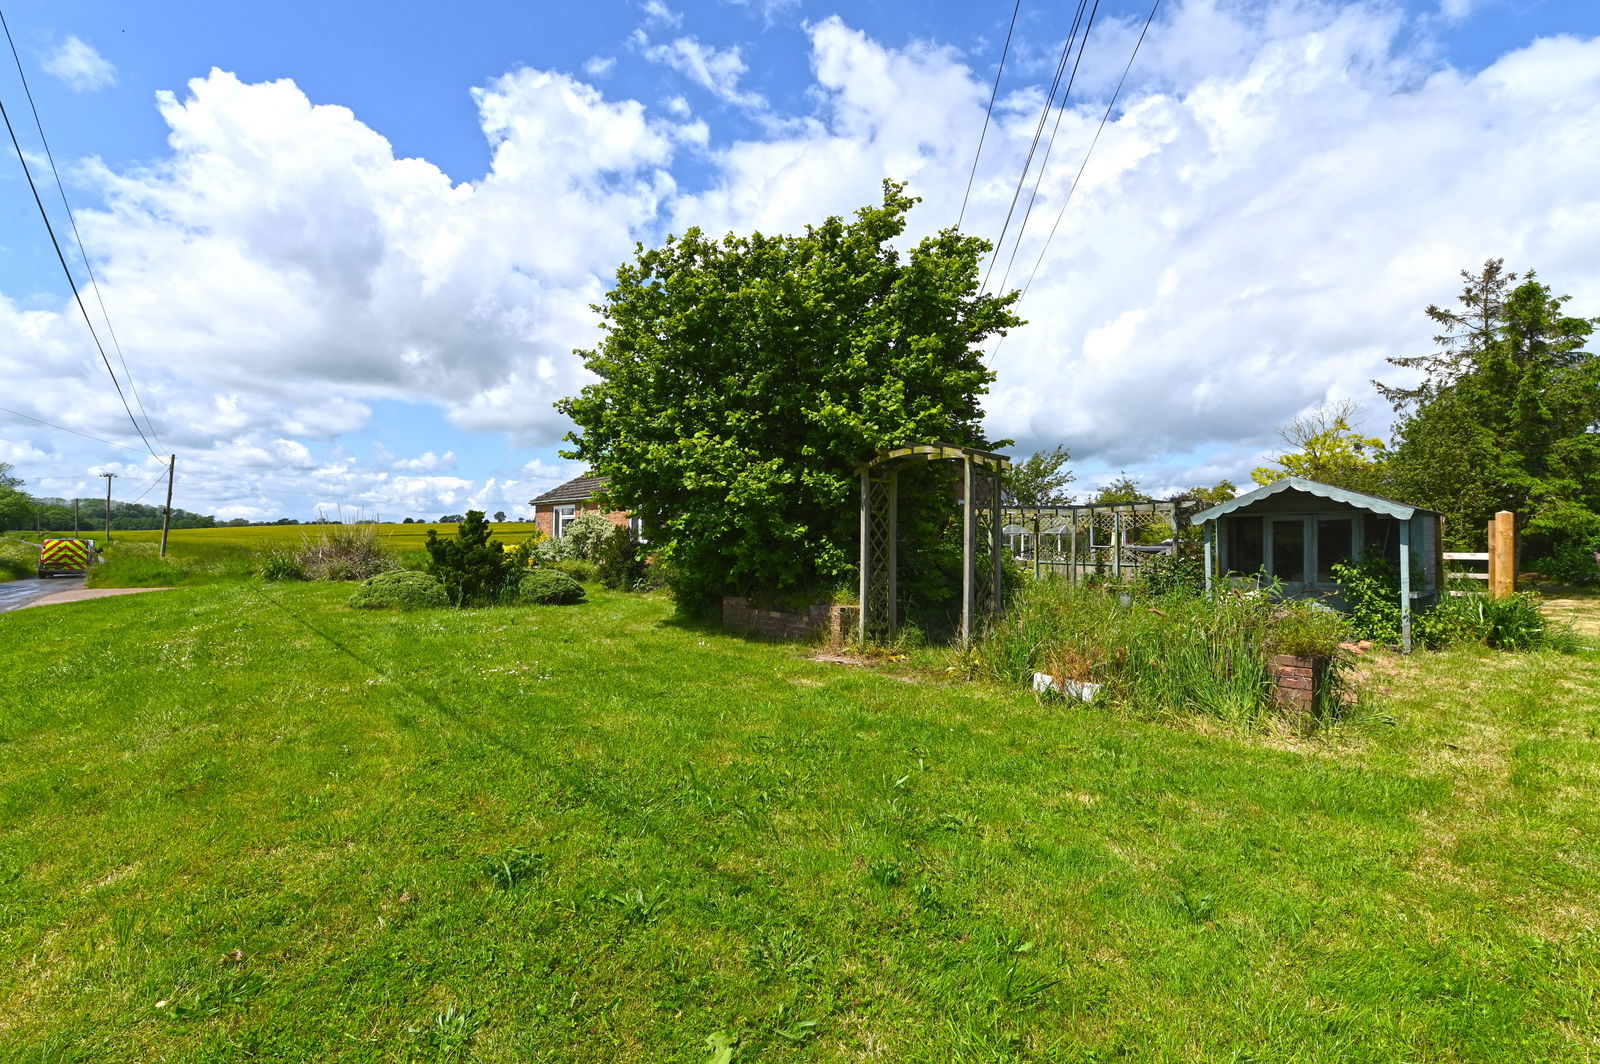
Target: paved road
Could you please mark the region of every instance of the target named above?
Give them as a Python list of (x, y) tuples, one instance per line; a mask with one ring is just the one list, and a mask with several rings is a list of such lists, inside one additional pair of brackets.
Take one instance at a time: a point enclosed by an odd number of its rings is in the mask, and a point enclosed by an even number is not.
[(59, 577), (44, 579), (32, 578), (0, 583), (0, 613), (8, 612), (46, 595), (61, 591), (82, 589), (85, 585), (85, 576)]

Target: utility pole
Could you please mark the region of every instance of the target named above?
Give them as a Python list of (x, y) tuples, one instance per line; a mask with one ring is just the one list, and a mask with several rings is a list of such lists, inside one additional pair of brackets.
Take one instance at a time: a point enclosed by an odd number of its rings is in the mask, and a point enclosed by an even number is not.
[(75, 497), (73, 500), (73, 527), (74, 537), (78, 536), (80, 530), (79, 523), (79, 500)]
[(175, 469), (175, 455), (169, 455), (169, 473), (166, 498), (166, 503), (163, 513), (163, 521), (160, 554), (162, 558), (166, 557), (172, 505), (173, 484)]
[(112, 495), (112, 480), (118, 475), (114, 473), (103, 473), (98, 475), (105, 479), (107, 484), (106, 493), (105, 538), (108, 545), (111, 540), (111, 517)]

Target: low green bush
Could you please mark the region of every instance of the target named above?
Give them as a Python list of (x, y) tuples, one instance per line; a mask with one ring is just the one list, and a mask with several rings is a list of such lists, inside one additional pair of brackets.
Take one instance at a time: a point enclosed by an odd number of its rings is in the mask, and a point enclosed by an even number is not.
[(1396, 565), (1381, 557), (1370, 557), (1358, 563), (1339, 563), (1331, 567), (1332, 575), (1340, 585), (1353, 632), (1359, 637), (1388, 646), (1401, 642), (1401, 612), (1399, 598), (1399, 571)]
[(449, 601), (444, 586), (437, 578), (427, 573), (413, 570), (393, 570), (367, 578), (348, 600), (349, 607), (360, 609), (391, 609), (408, 610), (449, 606)]
[(1569, 652), (1577, 648), (1571, 631), (1545, 617), (1541, 601), (1536, 594), (1522, 592), (1495, 599), (1481, 592), (1473, 591), (1446, 597), (1432, 609), (1418, 617), (1413, 626), (1416, 642), (1429, 647), (1477, 643), (1496, 649), (1523, 650), (1546, 648)]
[(545, 567), (553, 571), (563, 573), (582, 583), (588, 583), (597, 578), (597, 566), (593, 562), (577, 559), (551, 562)]
[(1600, 548), (1600, 542), (1579, 542), (1562, 543), (1548, 556), (1538, 561), (1535, 566), (1539, 574), (1552, 582), (1580, 587), (1592, 587), (1600, 584), (1600, 566), (1596, 560), (1596, 553)]
[(555, 605), (574, 604), (585, 600), (586, 593), (582, 585), (568, 575), (545, 568), (540, 568), (523, 577), (519, 585), (519, 596), (523, 602), (541, 605)]

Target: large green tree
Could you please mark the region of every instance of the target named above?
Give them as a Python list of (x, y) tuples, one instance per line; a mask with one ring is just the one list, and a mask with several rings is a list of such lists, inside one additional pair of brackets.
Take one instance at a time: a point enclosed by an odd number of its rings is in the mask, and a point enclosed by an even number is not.
[(1365, 435), (1357, 427), (1361, 414), (1359, 404), (1346, 400), (1325, 404), (1280, 426), (1277, 431), (1287, 448), (1271, 459), (1272, 465), (1256, 468), (1251, 475), (1256, 484), (1266, 485), (1292, 476), (1370, 494), (1378, 493), (1384, 486), (1383, 440)]
[(1067, 464), (1070, 460), (1070, 452), (1063, 444), (1050, 449), (1037, 451), (1025, 460), (1011, 464), (1004, 477), (1002, 491), (1006, 505), (1025, 507), (1041, 507), (1067, 504), (1071, 499), (1063, 489), (1076, 478)]
[[(729, 590), (770, 597), (835, 583), (852, 567), (857, 538), (856, 465), (881, 448), (938, 440), (987, 448), (978, 403), (993, 378), (980, 357), (984, 339), (1022, 324), (1009, 309), (1017, 296), (980, 294), (977, 267), (989, 244), (949, 228), (924, 239), (904, 255), (893, 246), (915, 201), (898, 183), (885, 182), (882, 204), (858, 210), (852, 220), (832, 217), (798, 235), (709, 237), (695, 228), (622, 266), (599, 312), (604, 335), (596, 349), (578, 352), (599, 380), (558, 405), (577, 425), (568, 455), (610, 479), (605, 494), (611, 505), (635, 512), (653, 549), (667, 562), (687, 603)], [(931, 468), (902, 479), (902, 528), (913, 541), (956, 507), (947, 479)]]
[(1378, 385), (1399, 413), (1389, 471), (1394, 493), (1444, 512), (1452, 543), (1477, 545), (1489, 516), (1500, 508), (1515, 511), (1524, 530), (1554, 542), (1586, 541), (1600, 534), (1600, 360), (1584, 349), (1598, 320), (1567, 315), (1563, 310), (1570, 297), (1556, 296), (1529, 271), (1519, 285), (1499, 260), (1490, 260), (1478, 274), (1466, 273), (1460, 311), (1429, 307), (1428, 315), (1441, 326), (1437, 353), (1389, 360), (1400, 367), (1421, 370), (1421, 381), (1409, 387)]

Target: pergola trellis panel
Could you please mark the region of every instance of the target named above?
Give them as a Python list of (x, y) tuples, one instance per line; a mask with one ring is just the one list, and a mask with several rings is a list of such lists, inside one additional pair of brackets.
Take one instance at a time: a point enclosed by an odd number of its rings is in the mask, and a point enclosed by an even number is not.
[[(1036, 577), (1050, 572), (1076, 581), (1090, 574), (1102, 574), (1116, 580), (1135, 574), (1154, 557), (1173, 553), (1184, 516), (1200, 507), (1185, 498), (1160, 501), (1003, 508), (1004, 536), (1014, 557)], [(1150, 532), (1160, 537), (1156, 543), (1148, 542)]]
[[(948, 459), (962, 462), (962, 522), (963, 568), (959, 638), (964, 642), (973, 637), (978, 616), (998, 608), (1002, 599), (1002, 558), (1001, 477), (1011, 460), (1003, 455), (948, 443), (936, 443), (885, 450), (859, 467), (860, 489), (860, 639), (885, 633), (892, 639), (898, 628), (898, 480), (900, 471), (911, 464)], [(977, 567), (980, 543), (989, 543), (989, 573), (980, 582)]]

